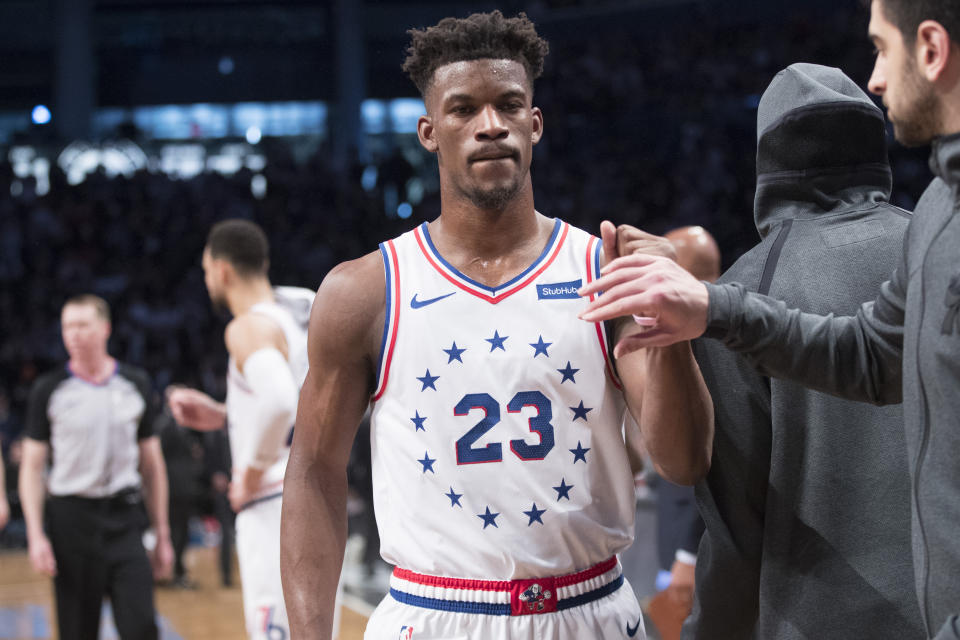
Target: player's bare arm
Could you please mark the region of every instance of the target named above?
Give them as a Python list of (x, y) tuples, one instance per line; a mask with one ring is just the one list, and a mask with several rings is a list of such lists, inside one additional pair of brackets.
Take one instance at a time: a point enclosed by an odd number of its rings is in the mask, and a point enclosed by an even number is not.
[(27, 530), (28, 551), (32, 567), (38, 572), (50, 576), (55, 576), (57, 568), (51, 545), (43, 527), (43, 508), (45, 497), (44, 473), (49, 451), (49, 444), (28, 437), (23, 440), (22, 458), (18, 481), (20, 498)]
[[(616, 364), (628, 406), (639, 428), (640, 441), (634, 431), (627, 430), (627, 446), (633, 460), (639, 457), (641, 449), (649, 454), (659, 474), (676, 484), (693, 485), (709, 471), (713, 437), (713, 404), (688, 341), (666, 347), (615, 351)], [(637, 254), (658, 255), (673, 261), (676, 256), (673, 246), (668, 240), (626, 225), (616, 228), (608, 221), (600, 225), (605, 256), (617, 257)], [(629, 316), (612, 318), (616, 345), (628, 343), (647, 330)]]
[(292, 637), (330, 640), (335, 596), (347, 534), (346, 519), (347, 478), (346, 469), (353, 440), (369, 400), (374, 385), (374, 366), (382, 334), (385, 309), (385, 289), (382, 260), (378, 252), (338, 266), (323, 281), (312, 309), (308, 337), (310, 367), (301, 392), (292, 447), (285, 477), (281, 537), (281, 563), (284, 592)]
[(226, 407), (224, 403), (218, 402), (208, 395), (198, 390), (185, 387), (168, 387), (167, 402), (173, 416), (178, 424), (200, 431), (215, 431), (223, 428), (226, 423)]
[(173, 550), (171, 542), (168, 513), (168, 479), (159, 439), (156, 435), (139, 441), (140, 472), (143, 482), (144, 494), (148, 516), (157, 538), (156, 546), (150, 556), (155, 578), (160, 579), (169, 577), (173, 561)]
[(234, 462), (234, 472), (229, 494), (231, 505), (236, 512), (251, 500), (261, 482), (264, 471), (275, 461), (274, 454), (288, 433), (296, 413), (298, 385), (287, 364), (288, 348), (282, 329), (271, 319), (256, 313), (245, 313), (236, 317), (227, 325), (224, 336), (227, 351), (257, 396), (256, 415), (250, 421), (258, 430), (246, 456)]

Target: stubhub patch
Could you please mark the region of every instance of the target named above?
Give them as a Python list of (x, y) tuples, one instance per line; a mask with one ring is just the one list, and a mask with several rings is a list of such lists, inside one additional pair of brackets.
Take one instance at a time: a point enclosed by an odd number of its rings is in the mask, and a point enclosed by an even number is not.
[(545, 284), (539, 283), (535, 285), (537, 290), (538, 299), (542, 300), (559, 299), (575, 299), (579, 298), (577, 290), (582, 287), (582, 280), (580, 279), (574, 281), (557, 283)]

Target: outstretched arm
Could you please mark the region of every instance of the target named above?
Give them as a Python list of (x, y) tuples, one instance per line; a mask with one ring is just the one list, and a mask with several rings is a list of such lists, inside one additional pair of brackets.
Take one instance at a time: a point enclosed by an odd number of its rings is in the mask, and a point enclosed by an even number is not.
[[(640, 428), (641, 442), (637, 444), (634, 431), (627, 431), (627, 446), (632, 449), (645, 449), (660, 475), (677, 484), (692, 485), (705, 475), (709, 469), (713, 437), (713, 404), (688, 342), (684, 341), (674, 345), (615, 353), (617, 369), (623, 384), (624, 394), (629, 408)], [(676, 256), (670, 241), (625, 225), (617, 228), (605, 221), (601, 226), (605, 256), (617, 257), (623, 255), (659, 255), (670, 261)], [(642, 332), (646, 329), (628, 316), (615, 318), (615, 342), (619, 344)]]
[(292, 447), (285, 478), (281, 533), (281, 573), (292, 638), (330, 640), (333, 620), (335, 597), (347, 533), (346, 527), (347, 465), (353, 440), (368, 403), (374, 380), (374, 359), (383, 325), (385, 291), (382, 261), (379, 252), (337, 267), (325, 279), (318, 292), (311, 314), (308, 338), (310, 368), (301, 392)]
[(603, 276), (580, 290), (583, 296), (603, 289), (604, 295), (589, 304), (580, 317), (591, 322), (635, 314), (656, 320), (650, 329), (621, 340), (613, 352), (618, 356), (644, 347), (669, 345), (705, 334), (723, 341), (726, 346), (739, 352), (764, 375), (785, 378), (837, 396), (880, 404), (901, 402), (903, 330), (906, 294), (904, 261), (884, 285), (875, 301), (862, 306), (856, 316), (838, 317), (801, 313), (772, 298), (745, 290), (737, 284), (709, 285), (696, 280), (670, 260), (654, 256), (632, 255), (619, 258), (603, 268)]

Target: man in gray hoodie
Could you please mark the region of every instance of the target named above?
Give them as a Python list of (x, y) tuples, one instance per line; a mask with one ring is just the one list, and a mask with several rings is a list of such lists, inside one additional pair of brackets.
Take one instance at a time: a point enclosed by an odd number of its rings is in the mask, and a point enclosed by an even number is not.
[(869, 88), (883, 97), (898, 140), (907, 144), (933, 143), (930, 165), (936, 177), (917, 205), (905, 238), (902, 259), (873, 302), (863, 305), (855, 316), (837, 317), (808, 314), (734, 284), (709, 285), (695, 280), (671, 261), (649, 255), (620, 258), (604, 268), (604, 276), (580, 290), (584, 296), (603, 290), (605, 294), (585, 307), (580, 316), (589, 323), (633, 313), (650, 329), (616, 345), (615, 356), (647, 346), (662, 346), (704, 335), (718, 339), (743, 355), (764, 374), (788, 378), (823, 391), (879, 404), (903, 402), (912, 502), (912, 540), (917, 596), (927, 635), (940, 640), (960, 640), (960, 374), (960, 138), (960, 4), (955, 0), (872, 0), (869, 34), (879, 52)]
[[(877, 407), (829, 396), (786, 381), (762, 377), (741, 357), (712, 339), (695, 342), (696, 354), (715, 405), (714, 456), (709, 476), (697, 486), (697, 504), (707, 526), (699, 552), (695, 608), (684, 629), (686, 639), (845, 639), (861, 637), (898, 640), (923, 636), (914, 583), (910, 541), (910, 487), (901, 406)], [(887, 203), (891, 188), (883, 114), (853, 81), (838, 69), (797, 63), (778, 73), (763, 95), (758, 110), (757, 188), (754, 215), (762, 241), (738, 260), (718, 282), (737, 282), (808, 312), (851, 314), (872, 296), (897, 263), (910, 215)]]

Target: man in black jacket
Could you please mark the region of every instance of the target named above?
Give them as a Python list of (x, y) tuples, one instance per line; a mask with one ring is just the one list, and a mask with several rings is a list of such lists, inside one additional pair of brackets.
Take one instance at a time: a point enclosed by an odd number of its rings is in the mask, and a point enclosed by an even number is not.
[[(685, 629), (686, 638), (916, 638), (923, 633), (914, 587), (909, 530), (909, 482), (901, 406), (878, 407), (828, 396), (790, 382), (762, 377), (744, 359), (714, 340), (699, 340), (695, 350), (715, 405), (716, 424), (713, 464), (707, 479), (697, 487), (697, 503), (708, 527), (700, 547), (695, 610)], [(819, 313), (853, 313), (874, 292), (897, 263), (909, 215), (887, 203), (892, 179), (886, 159), (884, 117), (866, 95), (838, 69), (798, 63), (778, 73), (762, 97), (758, 113), (757, 189), (754, 216), (762, 241), (738, 260), (719, 282), (740, 282), (748, 289), (772, 295), (802, 310)]]
[(627, 313), (637, 314), (650, 329), (620, 342), (615, 349), (617, 356), (648, 346), (662, 346), (704, 335), (722, 340), (766, 374), (788, 378), (830, 393), (880, 404), (903, 402), (906, 445), (911, 479), (912, 541), (917, 594), (927, 636), (942, 640), (960, 640), (960, 535), (960, 476), (956, 454), (960, 447), (960, 342), (960, 260), (956, 251), (960, 243), (960, 66), (960, 7), (955, 0), (872, 0), (869, 33), (878, 53), (869, 88), (884, 99), (897, 139), (906, 144), (933, 143), (930, 165), (936, 177), (918, 203), (906, 234), (901, 260), (872, 303), (862, 306), (855, 316), (835, 317), (808, 314), (734, 284), (703, 284), (662, 257), (634, 255), (616, 260), (605, 268), (605, 276), (581, 290), (581, 295), (606, 292), (579, 315), (586, 321), (595, 322)]

